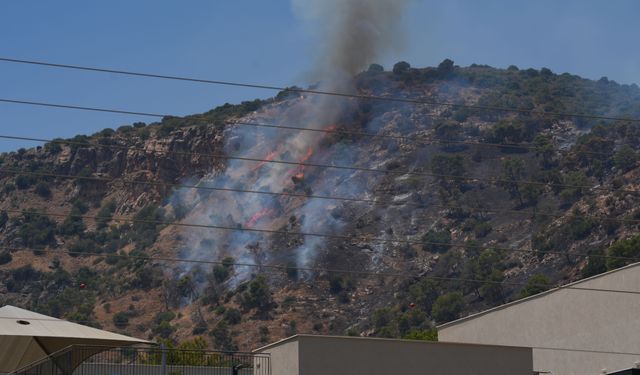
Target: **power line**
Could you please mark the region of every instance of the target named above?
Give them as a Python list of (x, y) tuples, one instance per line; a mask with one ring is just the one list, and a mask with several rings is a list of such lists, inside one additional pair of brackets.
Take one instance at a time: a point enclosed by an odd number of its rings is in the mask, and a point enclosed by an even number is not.
[[(224, 125), (256, 127), (283, 130), (291, 130), (312, 132), (328, 134), (341, 134), (394, 140), (421, 144), (427, 146), (436, 144), (443, 145), (448, 145), (452, 144), (492, 148), (523, 150), (528, 152), (537, 150), (536, 145), (526, 144), (505, 144), (485, 142), (480, 142), (449, 140), (438, 138), (418, 137), (371, 133), (338, 129), (333, 130), (276, 124), (269, 124), (256, 122), (240, 121), (233, 121)], [(92, 107), (85, 107), (61, 105), (49, 103), (34, 102), (6, 99), (0, 101), (12, 104), (21, 104), (80, 110), (86, 110), (91, 111), (95, 109), (101, 112), (109, 112), (154, 117), (169, 117), (188, 120), (195, 120), (210, 121), (206, 116), (196, 115), (180, 116), (156, 114), (144, 112), (139, 112), (123, 111), (115, 109), (108, 109)], [(71, 144), (72, 141), (60, 139), (45, 139), (39, 138), (4, 135), (0, 138), (7, 139), (54, 143)], [(610, 156), (610, 153), (580, 150), (570, 150), (554, 149), (553, 152), (607, 156)], [(171, 151), (153, 151), (155, 152), (172, 153)]]
[[(111, 256), (138, 260), (183, 263), (189, 263), (213, 265), (230, 265), (242, 267), (249, 267), (263, 269), (271, 269), (279, 271), (295, 270), (319, 273), (349, 274), (363, 276), (410, 277), (419, 277), (426, 280), (453, 282), (476, 283), (486, 283), (498, 285), (525, 286), (531, 284), (520, 282), (501, 281), (454, 277), (426, 276), (419, 273), (415, 274), (409, 274), (406, 272), (388, 272), (362, 271), (350, 269), (341, 269), (314, 267), (286, 266), (287, 265), (243, 263), (239, 262), (227, 263), (220, 261), (214, 261), (198, 259), (189, 259), (153, 256), (143, 256), (116, 254), (110, 254), (90, 252), (76, 252), (59, 250), (24, 248), (13, 248), (17, 251), (37, 251), (56, 254), (57, 253), (63, 253), (72, 256)], [(640, 291), (599, 288), (577, 287), (569, 285), (559, 285), (556, 289), (566, 289), (586, 291), (607, 292), (640, 295)], [(0, 248), (8, 248), (1, 245)]]
[[(206, 229), (214, 229), (228, 231), (253, 232), (255, 233), (278, 234), (288, 236), (306, 236), (339, 240), (350, 240), (359, 239), (365, 241), (385, 243), (403, 243), (415, 245), (431, 245), (484, 250), (486, 247), (479, 244), (459, 243), (456, 244), (443, 242), (384, 238), (376, 237), (343, 235), (326, 233), (304, 232), (293, 232), (260, 228), (253, 228), (200, 224), (141, 219), (118, 217), (110, 217), (111, 221), (160, 225)], [(566, 256), (579, 256), (608, 259), (613, 259), (631, 261), (639, 261), (640, 258), (636, 257), (613, 256), (609, 255), (584, 253), (572, 253), (557, 251), (546, 251), (517, 249), (504, 247), (492, 246), (489, 248), (501, 251), (540, 254), (552, 254)], [(57, 213), (8, 209), (4, 209), (5, 212), (24, 214), (31, 214), (50, 217), (69, 217), (96, 220), (103, 220), (109, 218), (104, 216), (95, 216)]]
[[(265, 159), (217, 154), (210, 154), (183, 152), (172, 152), (176, 154), (189, 155), (196, 155), (231, 160), (238, 160), (252, 162), (280, 164), (295, 166), (314, 167), (343, 170), (349, 170), (374, 173), (379, 173), (401, 175), (411, 175), (469, 181), (487, 181), (491, 183), (499, 183), (518, 184), (567, 188), (588, 189), (604, 191), (619, 191), (629, 193), (637, 193), (639, 190), (631, 190), (616, 188), (609, 188), (602, 186), (578, 185), (574, 185), (526, 180), (494, 179), (424, 172), (407, 171), (385, 170), (372, 168), (343, 165), (324, 164), (294, 161)], [(0, 102), (41, 106), (81, 110), (133, 114), (142, 114), (145, 112), (135, 112), (101, 108), (36, 102), (14, 100), (10, 99), (0, 99)], [(103, 147), (113, 147), (113, 145), (102, 145), (98, 143), (82, 142), (75, 142), (86, 146)], [(135, 149), (125, 146), (114, 146), (123, 149)], [(163, 115), (157, 115), (146, 114), (149, 116), (157, 116), (166, 117)], [(143, 148), (138, 151), (146, 152)], [(64, 141), (70, 144), (72, 141)]]
[(465, 108), (477, 110), (522, 113), (543, 116), (564, 117), (562, 118), (573, 117), (601, 120), (636, 122), (640, 122), (640, 119), (615, 117), (589, 114), (584, 114), (540, 111), (531, 109), (476, 105), (470, 105), (436, 101), (397, 97), (356, 94), (290, 87), (284, 87), (272, 85), (266, 85), (217, 80), (148, 73), (76, 65), (62, 64), (40, 61), (9, 58), (7, 57), (0, 57), (0, 61), (15, 63), (35, 65), (59, 68), (80, 70), (142, 77), (153, 78), (219, 85), (262, 89), (269, 90), (332, 96), (350, 98), (369, 100), (397, 102), (403, 103), (433, 105), (455, 108)]
[[(420, 208), (433, 207), (437, 207), (445, 209), (455, 209), (468, 210), (474, 212), (487, 212), (502, 213), (548, 217), (555, 218), (560, 218), (564, 216), (561, 212), (556, 214), (541, 212), (533, 212), (518, 210), (465, 206), (435, 203), (431, 204), (412, 202), (396, 202), (392, 200), (380, 200), (350, 197), (341, 197), (326, 195), (319, 195), (290, 192), (276, 192), (257, 190), (234, 188), (209, 186), (134, 180), (126, 180), (114, 178), (59, 174), (55, 173), (25, 171), (16, 169), (6, 169), (0, 168), (0, 173), (19, 174), (40, 177), (47, 177), (102, 182), (108, 183), (109, 182), (119, 183), (123, 185), (135, 185), (158, 186), (167, 188), (188, 189), (256, 194), (263, 195), (283, 197), (292, 197), (312, 199), (319, 199), (368, 204), (382, 206), (410, 206)], [(593, 217), (603, 221), (627, 223), (640, 223), (640, 219), (623, 219), (603, 217), (599, 217), (592, 215), (582, 215)]]
[[(0, 248), (9, 249), (16, 251), (30, 251), (57, 254), (63, 253), (72, 256), (110, 256), (137, 260), (203, 264), (212, 265), (229, 265), (243, 267), (274, 269), (280, 271), (295, 270), (322, 273), (327, 273), (350, 274), (364, 276), (412, 277), (419, 277), (436, 281), (449, 281), (475, 283), (485, 283), (505, 285), (520, 286), (529, 285), (525, 283), (511, 282), (452, 277), (426, 276), (418, 274), (408, 274), (405, 272), (387, 272), (361, 271), (350, 269), (338, 269), (314, 267), (286, 266), (287, 265), (264, 264), (244, 263), (238, 262), (228, 263), (220, 261), (213, 261), (197, 259), (189, 259), (153, 256), (141, 256), (103, 253), (87, 252), (76, 252), (63, 250), (59, 250), (28, 248), (12, 248), (4, 246), (0, 246)], [(599, 288), (587, 288), (567, 286), (559, 286), (558, 289), (570, 289), (625, 293), (626, 294), (640, 294), (640, 291), (634, 291)]]

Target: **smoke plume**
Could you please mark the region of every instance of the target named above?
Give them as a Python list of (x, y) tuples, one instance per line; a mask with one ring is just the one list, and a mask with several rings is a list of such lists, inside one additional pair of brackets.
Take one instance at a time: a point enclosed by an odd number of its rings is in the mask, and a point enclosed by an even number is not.
[(368, 66), (382, 57), (389, 51), (397, 51), (403, 47), (402, 14), (406, 0), (292, 0), (294, 11), (302, 18), (307, 21), (319, 36), (320, 48), (318, 52), (316, 72), (321, 80), (330, 81), (334, 84), (339, 84)]
[[(366, 157), (359, 155), (359, 150), (364, 150), (363, 143), (342, 144), (331, 139), (330, 129), (351, 124), (359, 104), (355, 99), (317, 95), (294, 96), (283, 103), (271, 104), (246, 117), (246, 121), (327, 130), (325, 136), (314, 132), (272, 128), (228, 127), (225, 131), (225, 153), (232, 156), (270, 160), (283, 160), (300, 164), (291, 165), (230, 159), (223, 174), (213, 172), (198, 182), (203, 186), (286, 193), (290, 192), (339, 197), (363, 197), (368, 195), (367, 184), (371, 182), (359, 172), (347, 170), (304, 166), (305, 163), (337, 165), (353, 165)], [(248, 231), (253, 228), (282, 231), (339, 234), (345, 223), (334, 213), (340, 202), (288, 196), (263, 195), (220, 191), (212, 192), (186, 190), (176, 192), (172, 198), (172, 204), (188, 208), (185, 222), (245, 229), (236, 231), (187, 230), (183, 233), (184, 245), (181, 254), (186, 258), (219, 260), (231, 255), (236, 261), (260, 265), (266, 262), (291, 263), (306, 267), (311, 266), (325, 246), (325, 238), (306, 236), (300, 242), (278, 239), (268, 233)], [(400, 15), (404, 0), (294, 0), (294, 6), (310, 20), (322, 23), (322, 46), (316, 72), (321, 89), (341, 91), (352, 89), (352, 77), (390, 48), (398, 45)], [(233, 284), (247, 279), (254, 269), (237, 267)], [(358, 125), (365, 131), (369, 125), (365, 120)]]

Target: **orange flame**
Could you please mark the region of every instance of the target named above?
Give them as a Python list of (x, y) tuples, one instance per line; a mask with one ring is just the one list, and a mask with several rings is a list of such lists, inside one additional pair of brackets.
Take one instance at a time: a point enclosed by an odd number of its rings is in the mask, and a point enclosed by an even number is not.
[(300, 172), (292, 176), (291, 179), (295, 184), (299, 183), (303, 181), (305, 176), (304, 173)]
[(247, 228), (251, 228), (260, 220), (266, 216), (271, 216), (274, 212), (274, 210), (269, 208), (264, 208), (256, 213), (245, 223), (245, 227)]
[(304, 157), (300, 160), (300, 163), (305, 163), (313, 154), (313, 149), (311, 148), (310, 147), (307, 151), (307, 152)]
[[(304, 165), (299, 165), (294, 169), (290, 169), (292, 170), (287, 171), (287, 175), (301, 174), (304, 170), (306, 166)], [(309, 159), (313, 154), (313, 149), (309, 148), (304, 156), (300, 159), (299, 163), (304, 163), (308, 161)]]
[(252, 171), (255, 171), (259, 169), (267, 163), (275, 158), (280, 152), (279, 148), (278, 150), (275, 150), (267, 154), (265, 158), (252, 169)]

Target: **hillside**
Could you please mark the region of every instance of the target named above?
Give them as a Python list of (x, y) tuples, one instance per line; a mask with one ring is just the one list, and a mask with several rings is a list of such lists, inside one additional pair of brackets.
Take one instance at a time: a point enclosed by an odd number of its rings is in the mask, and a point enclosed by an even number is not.
[[(390, 72), (377, 65), (356, 76), (350, 86), (356, 93), (455, 104), (443, 105), (333, 97), (286, 91), (270, 99), (225, 106), (184, 118), (165, 118), (154, 124), (137, 123), (1, 155), (0, 174), (0, 304), (10, 304), (143, 338), (167, 338), (178, 342), (202, 335), (213, 348), (246, 350), (297, 332), (365, 335), (433, 339), (432, 325), (630, 263), (630, 259), (600, 257), (604, 255), (631, 258), (640, 256), (638, 194), (640, 123), (554, 114), (565, 113), (631, 118), (640, 118), (640, 89), (635, 85), (621, 85), (604, 78), (594, 81), (545, 69), (498, 69), (486, 66), (457, 67), (447, 59), (436, 68), (415, 69), (398, 62)], [(485, 107), (517, 108), (523, 111), (489, 110)]]

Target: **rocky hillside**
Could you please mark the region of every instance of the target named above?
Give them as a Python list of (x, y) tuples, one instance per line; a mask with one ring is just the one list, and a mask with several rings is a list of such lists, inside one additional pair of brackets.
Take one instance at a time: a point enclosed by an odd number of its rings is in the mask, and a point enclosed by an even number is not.
[[(634, 85), (620, 85), (605, 78), (595, 81), (544, 70), (497, 69), (486, 66), (457, 67), (447, 59), (436, 68), (415, 69), (400, 62), (389, 72), (376, 65), (355, 77), (350, 85), (357, 93), (453, 104), (443, 105), (346, 98), (330, 98), (287, 91), (271, 99), (224, 106), (186, 118), (165, 118), (154, 124), (137, 123), (1, 155), (0, 172), (0, 302), (140, 337), (184, 341), (201, 335), (212, 348), (247, 350), (297, 332), (365, 335), (434, 339), (432, 325), (623, 265), (640, 255), (638, 196), (640, 123), (603, 117), (640, 118), (640, 89)], [(561, 116), (557, 113), (596, 114), (602, 117)], [(490, 110), (486, 107), (518, 108), (524, 111)]]

